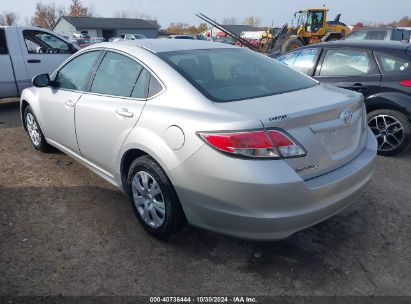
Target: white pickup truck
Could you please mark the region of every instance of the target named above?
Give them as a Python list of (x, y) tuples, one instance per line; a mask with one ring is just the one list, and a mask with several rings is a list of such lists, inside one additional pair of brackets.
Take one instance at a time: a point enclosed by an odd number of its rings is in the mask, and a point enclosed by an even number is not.
[(9, 26), (0, 26), (0, 98), (13, 97), (18, 97), (23, 90), (31, 85), (31, 79), (38, 74), (51, 73), (64, 61), (72, 54), (76, 52), (79, 48), (67, 40), (55, 33), (41, 28), (33, 27)]

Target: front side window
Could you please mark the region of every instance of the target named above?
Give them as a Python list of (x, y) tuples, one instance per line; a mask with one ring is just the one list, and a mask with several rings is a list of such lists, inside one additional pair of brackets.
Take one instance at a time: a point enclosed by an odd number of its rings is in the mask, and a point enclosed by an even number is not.
[(71, 52), (68, 43), (67, 43), (53, 35), (41, 31), (25, 30), (23, 33), (24, 41), (25, 41), (28, 53), (33, 54), (45, 54), (43, 53), (52, 54), (70, 54)]
[(320, 73), (320, 76), (357, 76), (366, 75), (370, 73), (371, 69), (369, 59), (367, 52), (351, 50), (328, 50), (324, 58)]
[(367, 32), (365, 31), (356, 31), (354, 32), (353, 32), (345, 38), (347, 39), (345, 40), (364, 40), (367, 34)]
[(305, 49), (303, 50), (299, 50), (285, 55), (278, 58), (278, 61), (299, 71), (308, 75), (314, 67), (315, 63), (315, 59), (316, 59), (320, 49)]
[(401, 58), (383, 54), (376, 53), (375, 55), (381, 69), (384, 74), (396, 73), (409, 72), (411, 69), (411, 59), (409, 59)]
[(291, 69), (284, 65), (266, 56), (251, 51), (246, 49), (228, 48), (217, 48), (215, 49), (195, 50), (168, 52), (159, 53), (158, 55), (190, 82), (201, 92), (210, 99), (216, 102), (224, 102), (255, 98), (279, 94), (303, 89), (317, 85), (316, 81)]
[(107, 52), (98, 69), (91, 87), (91, 92), (96, 93), (117, 96), (130, 97), (139, 76), (143, 69), (143, 67), (131, 58), (117, 53)]
[(95, 51), (89, 52), (78, 56), (66, 64), (63, 68), (59, 70), (56, 76), (55, 81), (57, 87), (63, 89), (76, 90), (80, 91), (84, 89), (86, 82), (88, 76), (91, 69), (97, 58), (100, 55), (100, 51)]

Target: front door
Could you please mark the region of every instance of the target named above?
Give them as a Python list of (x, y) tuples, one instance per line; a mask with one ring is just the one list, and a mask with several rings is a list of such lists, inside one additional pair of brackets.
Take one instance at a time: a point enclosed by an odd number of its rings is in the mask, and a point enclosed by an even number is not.
[(65, 65), (56, 73), (53, 85), (52, 87), (41, 88), (41, 93), (42, 99), (40, 103), (41, 110), (41, 114), (45, 118), (40, 120), (46, 124), (41, 126), (47, 139), (52, 140), (75, 153), (79, 153), (79, 148), (77, 142), (75, 130), (75, 108), (77, 104), (81, 99), (90, 73), (101, 53), (100, 51), (92, 51), (79, 55)]
[(121, 147), (127, 136), (138, 121), (147, 97), (150, 73), (133, 59), (125, 55), (113, 52), (107, 52), (98, 69), (90, 88), (90, 92), (84, 94), (76, 106), (76, 128), (77, 138), (81, 153), (85, 158), (109, 173), (114, 173), (116, 160)]
[(37, 75), (46, 73), (51, 74), (55, 71), (57, 67), (65, 61), (72, 53), (72, 48), (70, 48), (69, 44), (57, 37), (43, 30), (38, 30), (24, 29), (24, 27), (21, 31), (24, 41), (21, 42), (22, 46), (23, 57), (25, 62), (28, 75), (30, 80)]

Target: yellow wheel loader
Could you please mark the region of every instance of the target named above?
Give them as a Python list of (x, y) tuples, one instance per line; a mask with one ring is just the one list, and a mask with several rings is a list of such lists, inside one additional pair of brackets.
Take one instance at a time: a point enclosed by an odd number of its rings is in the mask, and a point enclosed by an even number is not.
[[(341, 14), (338, 14), (334, 21), (327, 21), (327, 17), (328, 9), (323, 8), (321, 9), (307, 9), (294, 13), (294, 20), (292, 26), (290, 28), (286, 23), (282, 28), (273, 38), (272, 45), (272, 50), (268, 52), (279, 51), (284, 53), (302, 46), (327, 41), (343, 39), (351, 31), (344, 23), (340, 22)], [(294, 25), (294, 21), (297, 23)]]

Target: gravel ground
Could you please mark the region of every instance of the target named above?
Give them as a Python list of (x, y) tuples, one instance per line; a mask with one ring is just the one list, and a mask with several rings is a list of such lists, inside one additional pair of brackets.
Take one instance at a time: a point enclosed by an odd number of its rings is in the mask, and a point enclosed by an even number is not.
[(298, 233), (285, 240), (276, 242), (257, 242), (238, 240), (190, 227), (167, 243), (156, 240), (146, 234), (137, 221), (127, 198), (109, 184), (69, 157), (59, 152), (44, 154), (34, 151), (21, 125), (16, 102), (2, 101), (0, 108), (0, 295), (230, 295), (246, 294), (251, 295), (411, 295), (411, 176), (411, 151), (394, 158), (378, 158), (376, 174), (358, 202), (329, 220)]

